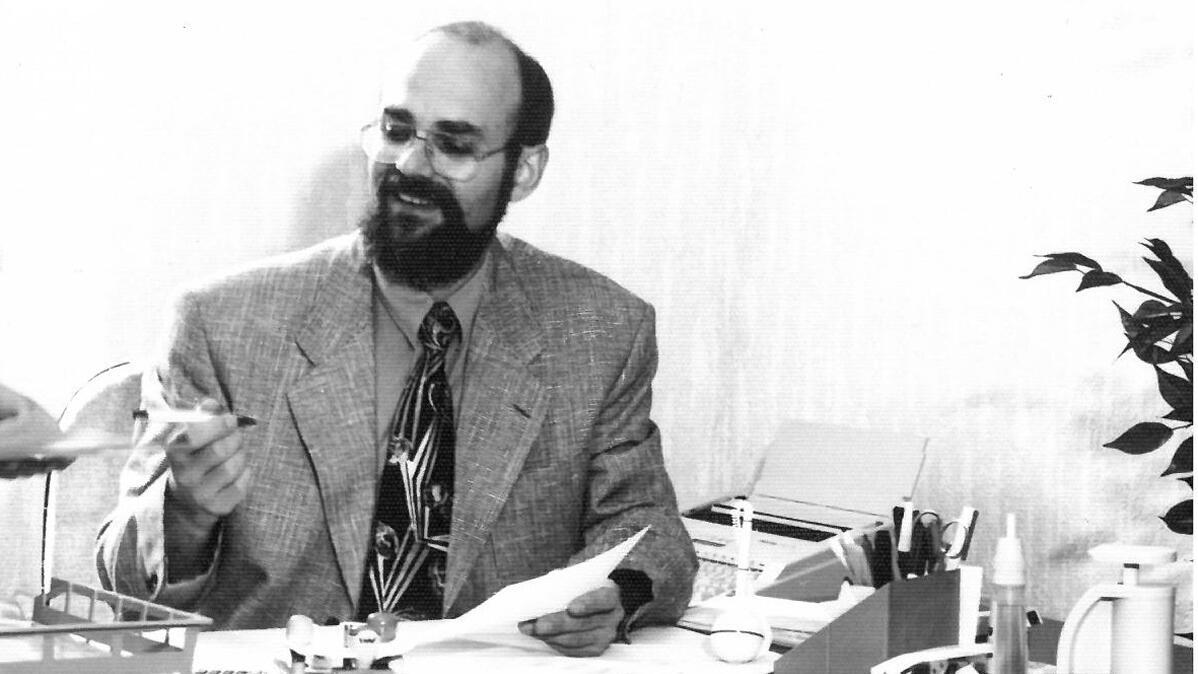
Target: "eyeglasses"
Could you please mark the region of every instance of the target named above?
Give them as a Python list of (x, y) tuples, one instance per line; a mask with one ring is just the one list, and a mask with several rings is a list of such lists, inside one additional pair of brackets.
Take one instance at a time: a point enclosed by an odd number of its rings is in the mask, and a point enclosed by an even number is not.
[(485, 150), (477, 146), (474, 140), (469, 137), (437, 131), (430, 131), (422, 134), (410, 123), (385, 118), (363, 127), (360, 138), (362, 149), (372, 162), (384, 164), (399, 164), (406, 160), (414, 142), (418, 140), (422, 141), (426, 158), (435, 173), (447, 179), (461, 182), (470, 180), (476, 175), (480, 162), (513, 146), (512, 141), (494, 150)]

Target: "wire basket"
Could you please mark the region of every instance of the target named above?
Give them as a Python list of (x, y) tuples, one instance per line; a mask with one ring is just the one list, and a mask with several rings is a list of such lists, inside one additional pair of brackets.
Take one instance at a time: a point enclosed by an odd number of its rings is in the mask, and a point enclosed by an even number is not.
[(53, 578), (48, 592), (34, 599), (31, 625), (15, 627), (0, 627), (0, 671), (4, 674), (65, 674), (83, 671), (104, 674), (190, 674), (198, 632), (213, 622), (202, 615), (181, 611), (123, 595)]

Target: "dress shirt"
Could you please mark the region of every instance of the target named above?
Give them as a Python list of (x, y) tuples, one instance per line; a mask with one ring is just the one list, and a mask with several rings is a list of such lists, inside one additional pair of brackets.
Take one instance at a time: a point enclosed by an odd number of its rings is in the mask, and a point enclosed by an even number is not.
[[(421, 348), (418, 338), (418, 332), (425, 315), (437, 300), (429, 293), (389, 282), (375, 266), (374, 277), (373, 320), (376, 403), (376, 442), (380, 473), (386, 458), (386, 439), (392, 428), (396, 408)], [(463, 393), (467, 384), (468, 353), (474, 319), (481, 300), (488, 288), (492, 258), (489, 250), (480, 265), (468, 279), (445, 300), (453, 310), (461, 326), (461, 339), (450, 347), (446, 356), (446, 372), (453, 398), (455, 428), (458, 424)]]

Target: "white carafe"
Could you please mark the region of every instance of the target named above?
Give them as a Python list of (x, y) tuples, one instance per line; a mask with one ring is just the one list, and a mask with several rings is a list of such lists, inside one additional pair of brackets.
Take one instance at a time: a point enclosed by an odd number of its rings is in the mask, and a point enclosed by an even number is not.
[[(1077, 602), (1064, 623), (1057, 651), (1057, 674), (1172, 674), (1173, 624), (1175, 588), (1171, 585), (1143, 584), (1139, 582), (1140, 567), (1170, 563), (1175, 560), (1176, 551), (1165, 547), (1105, 544), (1090, 549), (1090, 555), (1098, 561), (1123, 564), (1122, 578), (1119, 583), (1103, 584), (1092, 587)], [(1109, 656), (1103, 651), (1109, 643)]]

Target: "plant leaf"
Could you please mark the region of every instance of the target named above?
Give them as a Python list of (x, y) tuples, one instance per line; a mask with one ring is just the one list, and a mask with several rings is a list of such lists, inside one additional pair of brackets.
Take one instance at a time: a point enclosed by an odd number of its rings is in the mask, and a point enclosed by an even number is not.
[(1192, 193), (1193, 177), (1169, 178), (1155, 177), (1132, 183), (1135, 184), (1155, 187), (1161, 189), (1179, 191), (1189, 194)]
[(1187, 499), (1176, 504), (1169, 509), (1164, 516), (1160, 517), (1171, 531), (1179, 534), (1192, 535), (1193, 503), (1193, 499)]
[(1170, 248), (1163, 240), (1154, 238), (1149, 238), (1146, 243), (1141, 243), (1157, 256), (1158, 259), (1169, 267), (1171, 271), (1185, 282), (1186, 290), (1187, 295), (1192, 295), (1192, 281), (1184, 266), (1173, 254)]
[(1093, 287), (1116, 285), (1122, 282), (1122, 279), (1116, 274), (1099, 270), (1092, 270), (1084, 273), (1081, 283), (1077, 289), (1077, 292)]
[[(1188, 354), (1192, 354), (1192, 322), (1182, 325), (1178, 331), (1170, 351), (1176, 356)], [(1189, 373), (1186, 378), (1190, 378)]]
[(1105, 447), (1116, 449), (1128, 454), (1137, 455), (1148, 453), (1158, 449), (1172, 436), (1173, 430), (1167, 425), (1157, 422), (1142, 422), (1134, 425), (1117, 438), (1103, 445)]
[(1164, 370), (1158, 366), (1154, 366), (1158, 380), (1158, 388), (1163, 399), (1176, 411), (1188, 411), (1192, 409), (1193, 388), (1188, 381)]
[(1102, 269), (1101, 265), (1092, 259), (1079, 253), (1073, 252), (1064, 252), (1062, 253), (1051, 253), (1042, 256), (1046, 258), (1071, 263), (1080, 267), (1086, 267), (1092, 269)]
[(1139, 359), (1150, 364), (1169, 362), (1176, 360), (1177, 355), (1156, 345), (1183, 326), (1181, 321), (1172, 318), (1166, 305), (1156, 300), (1146, 300), (1130, 318), (1130, 322), (1122, 317), (1128, 344), (1119, 355), (1130, 349), (1134, 350)]
[(1165, 261), (1159, 261), (1148, 258), (1142, 258), (1158, 275), (1166, 289), (1182, 302), (1192, 302), (1192, 280), (1179, 261), (1170, 256)]
[(1163, 260), (1174, 257), (1170, 247), (1162, 239), (1150, 238), (1144, 242), (1140, 242), (1141, 245), (1147, 248), (1155, 254), (1159, 259)]
[(1161, 315), (1163, 312), (1167, 312), (1167, 305), (1155, 299), (1150, 299), (1142, 303), (1135, 312), (1134, 317), (1141, 320), (1151, 316)]
[(1120, 319), (1124, 329), (1125, 334), (1130, 338), (1134, 333), (1138, 333), (1140, 328), (1140, 323), (1134, 319), (1132, 314), (1129, 313), (1116, 302), (1112, 301), (1118, 310), (1120, 315)]
[(1160, 476), (1163, 477), (1178, 473), (1192, 473), (1193, 438), (1189, 437), (1182, 441), (1176, 450), (1169, 466)]
[(1149, 212), (1156, 210), (1181, 202), (1185, 201), (1185, 195), (1180, 192), (1169, 190), (1164, 190), (1159, 196), (1153, 206), (1148, 209)]
[(1048, 259), (1038, 264), (1028, 275), (1018, 277), (1021, 279), (1028, 279), (1036, 276), (1067, 271), (1072, 271), (1076, 269), (1074, 264), (1058, 260)]
[(1123, 349), (1118, 356), (1120, 356), (1130, 348), (1134, 351), (1138, 359), (1145, 363), (1154, 364), (1159, 364), (1172, 362), (1173, 358), (1165, 349), (1150, 343), (1146, 345), (1129, 342), (1128, 346)]
[(1187, 423), (1192, 422), (1192, 408), (1186, 408), (1181, 410), (1175, 409), (1162, 416), (1162, 418)]

